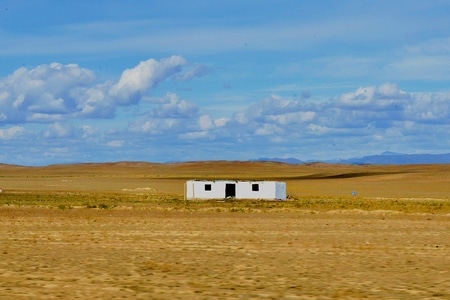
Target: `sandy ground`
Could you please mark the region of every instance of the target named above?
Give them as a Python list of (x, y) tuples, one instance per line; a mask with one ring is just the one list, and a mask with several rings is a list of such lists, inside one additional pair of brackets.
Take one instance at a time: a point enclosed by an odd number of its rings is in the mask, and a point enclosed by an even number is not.
[(208, 299), (398, 299), (450, 299), (450, 215), (408, 215), (385, 212), (343, 212), (247, 213), (201, 212), (159, 212), (142, 210), (52, 209), (10, 208), (2, 207), (0, 212), (0, 299)]

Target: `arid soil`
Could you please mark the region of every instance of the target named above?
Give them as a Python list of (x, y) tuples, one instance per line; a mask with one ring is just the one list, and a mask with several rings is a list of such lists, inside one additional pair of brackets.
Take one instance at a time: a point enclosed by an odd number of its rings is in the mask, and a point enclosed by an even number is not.
[(2, 206), (0, 210), (0, 299), (255, 299), (450, 299), (450, 216), (446, 214), (408, 214), (384, 211), (336, 211), (318, 212), (306, 211), (265, 213), (164, 211), (140, 209), (98, 209), (80, 208), (72, 209), (12, 207)]

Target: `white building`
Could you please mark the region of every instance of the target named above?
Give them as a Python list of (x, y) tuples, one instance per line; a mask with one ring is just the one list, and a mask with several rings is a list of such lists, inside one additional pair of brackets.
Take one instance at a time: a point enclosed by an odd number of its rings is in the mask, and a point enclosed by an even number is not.
[(227, 198), (246, 199), (284, 200), (286, 200), (286, 182), (264, 181), (243, 181), (221, 180), (214, 181), (198, 180), (190, 180), (186, 182), (185, 191), (185, 199), (191, 200), (198, 199), (223, 199)]

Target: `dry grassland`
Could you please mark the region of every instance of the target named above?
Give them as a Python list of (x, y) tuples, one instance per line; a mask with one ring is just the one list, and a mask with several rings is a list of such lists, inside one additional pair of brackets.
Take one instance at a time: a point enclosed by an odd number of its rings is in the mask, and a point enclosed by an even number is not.
[[(298, 166), (274, 163), (205, 162), (201, 163), (167, 164), (128, 163), (67, 165), (40, 167), (25, 167), (0, 165), (0, 232), (0, 299), (6, 299), (330, 299), (450, 299), (450, 165), (392, 166), (359, 166), (316, 164)], [(286, 181), (290, 198), (287, 202), (263, 201), (183, 201), (184, 180), (193, 179), (261, 179)]]

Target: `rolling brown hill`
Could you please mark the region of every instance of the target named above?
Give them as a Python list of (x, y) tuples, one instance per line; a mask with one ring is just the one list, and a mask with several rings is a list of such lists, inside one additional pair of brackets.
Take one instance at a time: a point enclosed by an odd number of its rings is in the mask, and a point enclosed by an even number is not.
[(450, 198), (450, 165), (357, 165), (314, 163), (297, 165), (273, 162), (211, 161), (171, 163), (164, 164), (141, 162), (90, 163), (53, 165), (38, 167), (31, 167), (0, 164), (0, 185), (4, 190), (27, 191), (33, 190), (46, 191), (121, 191), (125, 189), (150, 188), (161, 193), (182, 195), (185, 181), (189, 179), (203, 179), (214, 180), (225, 179), (248, 180), (273, 180), (286, 181), (288, 192), (291, 196), (349, 196), (353, 192), (362, 197), (425, 198)]

